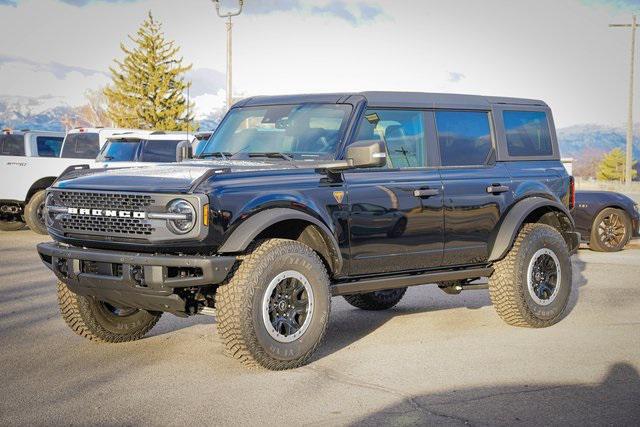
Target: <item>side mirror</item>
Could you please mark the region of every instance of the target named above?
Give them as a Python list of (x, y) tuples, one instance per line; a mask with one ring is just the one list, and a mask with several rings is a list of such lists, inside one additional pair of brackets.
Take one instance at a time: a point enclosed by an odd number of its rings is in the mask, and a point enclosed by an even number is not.
[(176, 149), (176, 162), (181, 162), (193, 158), (193, 152), (192, 145), (190, 141), (184, 140), (186, 141), (181, 141), (177, 144)]
[(346, 159), (350, 166), (354, 168), (360, 168), (381, 167), (386, 164), (386, 152), (383, 141), (377, 140), (362, 140), (349, 145), (347, 149)]

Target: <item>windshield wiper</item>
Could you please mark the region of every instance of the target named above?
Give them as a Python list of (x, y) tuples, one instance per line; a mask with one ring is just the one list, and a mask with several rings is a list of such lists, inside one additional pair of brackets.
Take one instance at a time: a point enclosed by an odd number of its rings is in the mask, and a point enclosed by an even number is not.
[(249, 157), (256, 157), (279, 158), (292, 162), (295, 160), (292, 157), (285, 153), (279, 152), (267, 152), (261, 153), (257, 152), (253, 152), (248, 154)]
[(228, 152), (212, 152), (208, 153), (202, 153), (196, 158), (205, 159), (203, 158), (214, 157), (220, 157), (224, 160), (228, 160), (228, 159), (232, 154)]

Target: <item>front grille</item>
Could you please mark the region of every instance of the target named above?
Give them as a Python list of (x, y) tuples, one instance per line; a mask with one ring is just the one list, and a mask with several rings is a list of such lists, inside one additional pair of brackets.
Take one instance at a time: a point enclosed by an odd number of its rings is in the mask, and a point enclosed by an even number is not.
[(64, 229), (79, 232), (96, 232), (123, 235), (151, 235), (155, 229), (149, 224), (139, 219), (127, 218), (97, 217), (74, 215), (69, 215), (61, 220)]
[(64, 206), (81, 206), (86, 208), (105, 209), (142, 210), (147, 207), (154, 205), (155, 201), (150, 195), (136, 194), (108, 193), (80, 192), (60, 191), (57, 196)]
[(196, 212), (202, 212), (202, 208), (208, 201), (206, 195), (150, 193), (134, 193), (114, 191), (85, 191), (53, 188), (47, 191), (46, 201), (48, 209), (46, 216), (47, 227), (57, 235), (75, 238), (130, 242), (158, 242), (188, 239), (204, 239), (208, 230), (198, 222), (190, 232), (179, 236), (172, 232), (166, 219), (156, 218), (148, 218), (150, 214), (167, 213), (167, 206), (177, 198), (188, 200), (194, 207)]

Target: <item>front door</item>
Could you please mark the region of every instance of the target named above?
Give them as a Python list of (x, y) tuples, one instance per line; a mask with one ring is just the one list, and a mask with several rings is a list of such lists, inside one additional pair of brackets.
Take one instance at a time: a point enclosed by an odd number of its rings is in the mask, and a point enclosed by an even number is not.
[(387, 164), (385, 168), (352, 170), (344, 173), (348, 193), (350, 250), (349, 274), (353, 276), (375, 273), (383, 273), (426, 269), (440, 265), (442, 260), (443, 240), (443, 197), (441, 180), (438, 169), (429, 165), (429, 157), (425, 143), (430, 115), (421, 111), (411, 110), (391, 110), (380, 109), (368, 111), (359, 128), (357, 140), (381, 139), (385, 142), (387, 150)]

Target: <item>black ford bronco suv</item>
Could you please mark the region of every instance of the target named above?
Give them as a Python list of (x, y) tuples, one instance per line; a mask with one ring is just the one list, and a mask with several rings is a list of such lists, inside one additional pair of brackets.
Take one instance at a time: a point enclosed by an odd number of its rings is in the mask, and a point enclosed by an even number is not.
[(367, 92), (313, 95), (256, 97), (235, 103), (197, 158), (167, 165), (109, 170), (76, 169), (65, 174), (47, 191), (45, 217), (53, 242), (37, 245), (42, 261), (58, 276), (58, 299), (63, 318), (77, 334), (97, 342), (122, 342), (141, 338), (154, 326), (164, 311), (180, 316), (216, 313), (218, 331), (229, 354), (245, 364), (283, 370), (304, 364), (320, 344), (328, 325), (331, 296), (342, 296), (353, 306), (367, 310), (389, 309), (400, 301), (408, 286), (435, 283), (448, 294), (487, 286), (498, 314), (511, 326), (546, 327), (560, 321), (568, 301), (572, 282), (571, 256), (580, 241), (569, 212), (574, 194), (572, 180), (561, 163), (551, 112), (545, 102), (521, 99), (418, 93)]

